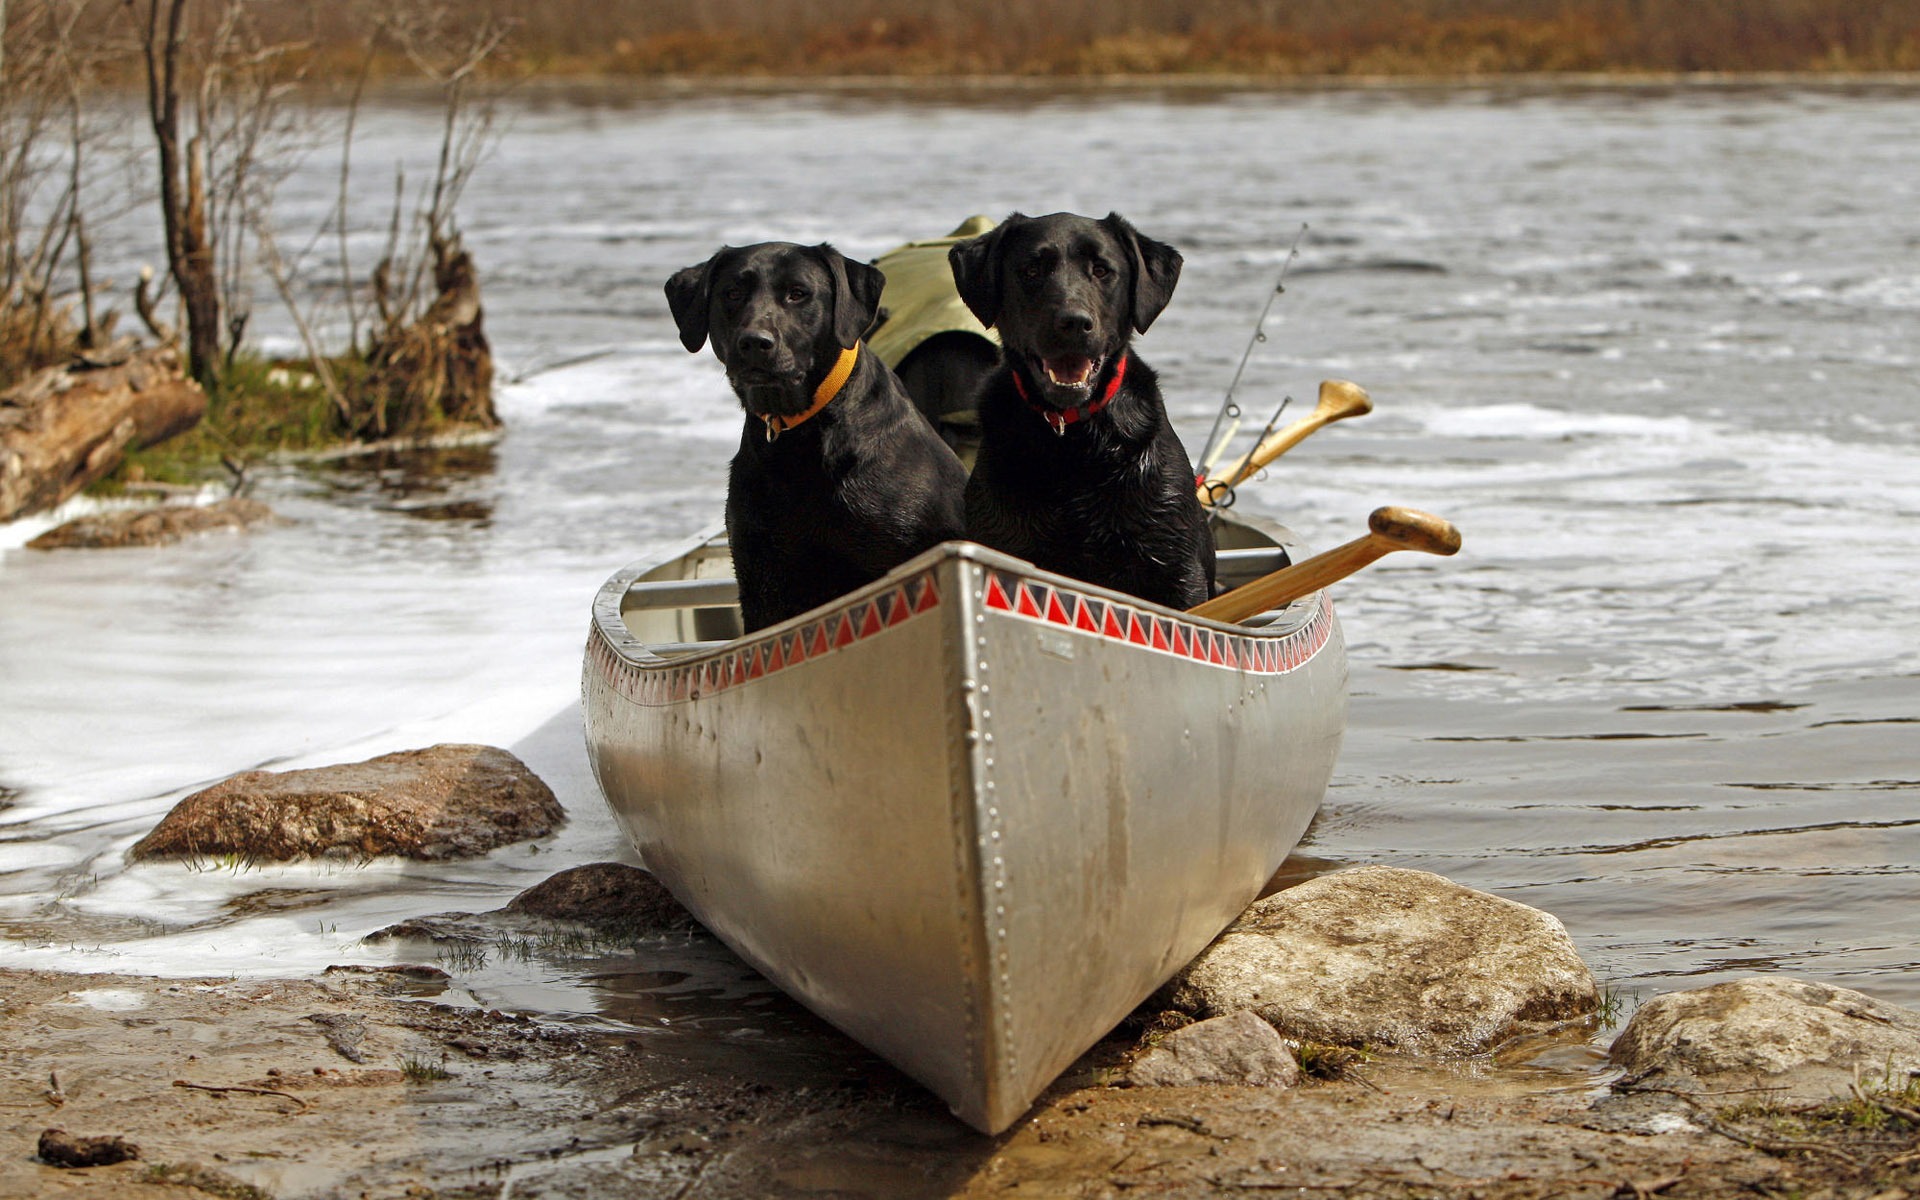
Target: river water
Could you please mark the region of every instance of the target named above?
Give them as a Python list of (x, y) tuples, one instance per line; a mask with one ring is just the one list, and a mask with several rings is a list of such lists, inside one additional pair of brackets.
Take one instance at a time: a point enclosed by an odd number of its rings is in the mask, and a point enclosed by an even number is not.
[[(848, 93), (717, 98), (523, 93), (461, 208), (483, 280), (508, 432), (498, 445), (403, 460), (262, 468), (256, 490), (289, 524), (157, 550), (43, 554), (19, 548), (48, 518), (0, 528), (0, 965), (178, 974), (293, 973), (389, 955), (358, 938), (403, 916), (491, 908), (561, 867), (629, 855), (587, 774), (575, 704), (591, 593), (617, 567), (717, 519), (740, 419), (714, 360), (682, 351), (665, 309), (662, 281), (724, 242), (829, 240), (863, 258), (980, 213), (1117, 210), (1187, 256), (1175, 302), (1139, 347), (1161, 375), (1177, 427), (1197, 448), (1297, 228), (1309, 225), (1285, 295), (1241, 387), (1251, 434), (1284, 394), (1304, 414), (1322, 377), (1361, 381), (1378, 410), (1320, 433), (1242, 491), (1240, 505), (1288, 522), (1319, 547), (1355, 536), (1376, 504), (1402, 503), (1450, 516), (1466, 536), (1455, 560), (1394, 556), (1335, 590), (1353, 659), (1351, 728), (1332, 788), (1292, 873), (1370, 862), (1428, 869), (1555, 913), (1600, 978), (1629, 1000), (1762, 970), (1788, 970), (1920, 1006), (1920, 607), (1920, 225), (1920, 151), (1912, 90), (1784, 87), (930, 96)], [(508, 745), (552, 783), (573, 817), (561, 835), (466, 863), (280, 867), (127, 865), (123, 853), (182, 795), (243, 769), (327, 764), (442, 740)], [(685, 967), (661, 976), (643, 953), (629, 960), (457, 970), (476, 1000), (641, 1026), (705, 996), (710, 1021), (746, 984)], [(362, 116), (359, 261), (372, 261), (392, 162), (431, 154), (438, 114), (394, 103)], [(314, 158), (281, 186), (283, 225), (311, 231), (332, 203), (334, 163)], [(287, 332), (263, 301), (257, 329)], [(124, 272), (137, 250), (106, 240)]]

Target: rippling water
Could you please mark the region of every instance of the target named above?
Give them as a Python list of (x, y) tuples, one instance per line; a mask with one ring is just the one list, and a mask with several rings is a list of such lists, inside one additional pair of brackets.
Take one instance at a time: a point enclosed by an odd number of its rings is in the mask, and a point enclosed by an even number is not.
[[(1910, 91), (1791, 89), (1033, 96), (994, 104), (876, 96), (641, 99), (523, 97), (463, 209), (504, 371), (502, 443), (423, 460), (271, 468), (257, 489), (291, 525), (152, 551), (39, 554), (18, 548), (46, 519), (0, 529), (0, 964), (181, 973), (295, 971), (376, 955), (358, 937), (404, 915), (490, 907), (562, 866), (627, 855), (586, 771), (574, 702), (591, 592), (617, 566), (717, 518), (739, 418), (712, 359), (682, 352), (664, 308), (663, 278), (724, 242), (827, 239), (863, 257), (979, 213), (1119, 210), (1188, 259), (1173, 305), (1143, 342), (1189, 445), (1197, 447), (1296, 228), (1311, 226), (1281, 308), (1240, 392), (1254, 426), (1288, 392), (1304, 412), (1321, 377), (1349, 376), (1371, 389), (1377, 413), (1318, 434), (1240, 496), (1324, 546), (1354, 535), (1374, 505), (1408, 503), (1455, 519), (1467, 548), (1449, 562), (1396, 555), (1335, 592), (1354, 658), (1351, 730), (1328, 801), (1295, 867), (1381, 862), (1428, 869), (1555, 912), (1603, 980), (1638, 996), (1778, 967), (1920, 1005), (1914, 902), (1920, 859), (1920, 412), (1915, 383), (1920, 330), (1920, 152)], [(252, 869), (125, 864), (124, 850), (183, 794), (243, 768), (318, 765), (446, 739), (509, 745), (552, 782), (574, 817), (558, 838), (467, 863)], [(558, 968), (474, 980), (480, 998), (625, 1017), (632, 988)], [(435, 114), (394, 106), (372, 114), (358, 159), (370, 180), (397, 156), (422, 161), (437, 133)], [(331, 203), (332, 163), (315, 161), (282, 188), (286, 226), (310, 230)], [(363, 262), (378, 242), (384, 214), (367, 211)]]

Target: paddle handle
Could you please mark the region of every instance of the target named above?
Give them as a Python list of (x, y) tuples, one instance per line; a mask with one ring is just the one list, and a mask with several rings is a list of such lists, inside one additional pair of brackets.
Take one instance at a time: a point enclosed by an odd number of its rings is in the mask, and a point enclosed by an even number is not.
[(1371, 412), (1372, 408), (1371, 396), (1359, 385), (1345, 380), (1328, 380), (1321, 383), (1315, 410), (1307, 416), (1267, 436), (1246, 454), (1235, 460), (1216, 477), (1210, 478), (1198, 486), (1197, 495), (1203, 505), (1212, 506), (1216, 495), (1231, 489), (1291, 449), (1315, 431), (1335, 421)]
[(1189, 609), (1190, 614), (1234, 624), (1319, 590), (1359, 570), (1391, 551), (1406, 549), (1446, 556), (1456, 553), (1462, 543), (1458, 530), (1444, 519), (1416, 510), (1392, 506), (1378, 508), (1369, 516), (1369, 533), (1311, 558), (1284, 568)]

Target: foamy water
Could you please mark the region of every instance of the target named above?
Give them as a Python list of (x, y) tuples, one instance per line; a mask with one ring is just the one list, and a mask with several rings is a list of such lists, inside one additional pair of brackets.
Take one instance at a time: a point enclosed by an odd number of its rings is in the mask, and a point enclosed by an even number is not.
[[(504, 440), (418, 464), (364, 462), (262, 469), (257, 493), (292, 523), (155, 550), (44, 554), (19, 548), (47, 519), (0, 526), (0, 783), (17, 794), (0, 813), (0, 964), (181, 974), (295, 972), (388, 954), (357, 939), (386, 923), (432, 911), (491, 908), (562, 866), (628, 856), (586, 772), (575, 702), (590, 596), (616, 567), (717, 520), (739, 419), (712, 359), (683, 352), (666, 317), (661, 281), (724, 242), (829, 239), (858, 256), (947, 229), (972, 212), (1120, 211), (1188, 258), (1174, 304), (1139, 347), (1161, 373), (1178, 426), (1196, 449), (1295, 229), (1311, 224), (1293, 280), (1241, 389), (1248, 439), (1285, 393), (1304, 414), (1322, 377), (1353, 377), (1375, 395), (1377, 413), (1327, 429), (1241, 491), (1241, 506), (1287, 520), (1318, 546), (1348, 539), (1383, 502), (1431, 509), (1459, 523), (1467, 548), (1453, 561), (1395, 555), (1335, 591), (1355, 662), (1352, 728), (1328, 804), (1301, 852), (1326, 863), (1383, 862), (1428, 868), (1554, 911), (1604, 979), (1636, 995), (1777, 966), (1920, 1004), (1911, 911), (1920, 846), (1913, 726), (1920, 723), (1920, 409), (1914, 393), (1920, 158), (1901, 93), (1688, 92), (1245, 95), (946, 106), (876, 98), (711, 100), (587, 105), (526, 101), (464, 210), (503, 370)], [(557, 837), (462, 864), (270, 867), (125, 863), (125, 850), (183, 795), (242, 769), (330, 764), (444, 740), (509, 746), (555, 787), (572, 819)], [(483, 999), (586, 1009), (593, 991), (576, 972), (496, 969), (467, 981)], [(371, 115), (367, 164), (431, 147), (433, 115), (394, 107)], [(331, 164), (314, 163), (283, 190), (290, 229), (331, 203)], [(368, 211), (362, 241), (377, 244), (384, 215)]]

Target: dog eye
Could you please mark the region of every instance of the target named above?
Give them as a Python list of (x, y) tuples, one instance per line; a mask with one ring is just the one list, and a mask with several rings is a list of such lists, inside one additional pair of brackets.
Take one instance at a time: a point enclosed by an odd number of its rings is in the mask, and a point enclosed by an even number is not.
[(744, 289), (736, 286), (727, 288), (721, 294), (722, 300), (729, 305), (737, 305), (744, 296)]
[(810, 298), (811, 293), (805, 288), (796, 286), (789, 289), (786, 294), (786, 298), (789, 303), (801, 303)]
[(1091, 264), (1090, 270), (1093, 277), (1097, 279), (1106, 279), (1113, 273), (1110, 267), (1103, 263), (1096, 261)]
[(1037, 264), (1031, 263), (1022, 267), (1020, 273), (1024, 279), (1035, 280), (1041, 278), (1044, 273), (1043, 268)]

